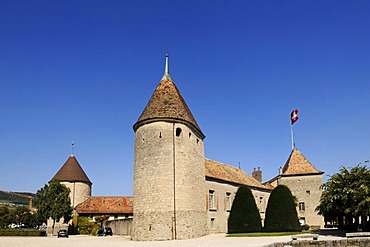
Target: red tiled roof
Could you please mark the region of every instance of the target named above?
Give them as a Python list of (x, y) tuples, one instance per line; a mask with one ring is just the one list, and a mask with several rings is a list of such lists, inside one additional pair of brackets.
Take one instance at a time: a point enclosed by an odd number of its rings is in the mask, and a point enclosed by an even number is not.
[(94, 196), (81, 203), (76, 206), (76, 211), (80, 214), (110, 214), (129, 213), (133, 213), (133, 197), (128, 197), (108, 196)]
[(199, 134), (202, 139), (205, 137), (191, 112), (176, 86), (169, 75), (165, 73), (165, 75), (160, 82), (149, 101), (140, 117), (133, 127), (135, 131), (141, 126), (147, 123), (158, 121), (175, 121), (182, 122), (194, 131)]
[(82, 168), (75, 157), (75, 156), (71, 155), (60, 169), (55, 175), (53, 178), (63, 182), (67, 181), (68, 182), (83, 182), (87, 183), (91, 185), (92, 184), (85, 172), (84, 172)]
[(282, 173), (282, 175), (293, 175), (312, 174), (323, 174), (323, 172), (316, 169), (303, 155), (297, 148), (294, 148), (291, 153), (286, 163), (283, 168)]
[(205, 159), (205, 165), (206, 177), (208, 177), (239, 184), (241, 185), (245, 185), (264, 189), (268, 189), (270, 190), (271, 188), (262, 184), (239, 168), (233, 167), (222, 163), (207, 159)]

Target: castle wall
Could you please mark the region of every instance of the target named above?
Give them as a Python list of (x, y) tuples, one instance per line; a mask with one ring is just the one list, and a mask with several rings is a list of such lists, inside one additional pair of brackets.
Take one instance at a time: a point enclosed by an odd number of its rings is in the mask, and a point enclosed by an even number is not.
[[(233, 201), (234, 201), (236, 193), (239, 187), (236, 185), (232, 185), (228, 183), (223, 183), (218, 181), (206, 180), (207, 198), (208, 223), (209, 231), (212, 233), (227, 233), (227, 229), (228, 219)], [(261, 190), (253, 188), (251, 188), (252, 193), (255, 199), (257, 208), (258, 208), (261, 216), (262, 226), (265, 216), (265, 212), (267, 205), (268, 200), (270, 193), (270, 191)], [(211, 202), (212, 196), (210, 198), (210, 193), (214, 194), (213, 198), (213, 202)]]
[(90, 197), (91, 197), (91, 187), (89, 184), (81, 182), (62, 182), (60, 183), (66, 186), (66, 187), (70, 189), (70, 194), (71, 206), (74, 208), (80, 203), (85, 201), (86, 200)]
[(282, 184), (288, 186), (294, 196), (296, 196), (299, 204), (297, 208), (297, 212), (301, 222), (310, 226), (311, 228), (316, 229), (322, 228), (324, 225), (324, 218), (315, 211), (316, 208), (319, 204), (320, 199), (322, 192), (321, 186), (323, 181), (321, 173), (316, 175), (287, 176), (283, 176), (278, 179), (278, 184)]
[(205, 189), (205, 170), (203, 141), (192, 132), (188, 127), (183, 124), (163, 122), (154, 122), (140, 127), (136, 132), (135, 142), (134, 179), (134, 218), (132, 236), (132, 240), (162, 240), (194, 238), (207, 234), (205, 203), (204, 193)]

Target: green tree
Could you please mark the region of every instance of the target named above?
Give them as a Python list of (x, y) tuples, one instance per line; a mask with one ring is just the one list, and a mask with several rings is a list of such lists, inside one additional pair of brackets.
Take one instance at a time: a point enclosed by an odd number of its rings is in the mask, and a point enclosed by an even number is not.
[(53, 220), (52, 231), (54, 231), (55, 222), (59, 221), (62, 217), (66, 223), (71, 219), (72, 215), (72, 209), (69, 196), (70, 192), (69, 188), (63, 185), (57, 180), (51, 180), (49, 184), (38, 190), (36, 194), (35, 203), (37, 210), (38, 218), (45, 223), (49, 217)]
[(18, 206), (16, 209), (10, 212), (10, 219), (11, 223), (14, 223), (18, 225), (27, 227), (31, 225), (32, 223), (32, 215), (29, 208), (25, 206)]
[(102, 228), (104, 224), (108, 221), (109, 217), (109, 215), (102, 215), (100, 216), (95, 216), (95, 221), (98, 225), (99, 223), (100, 228)]
[(7, 227), (11, 222), (10, 217), (10, 213), (8, 208), (4, 206), (0, 206), (0, 227), (3, 228)]
[(241, 186), (238, 190), (235, 197), (230, 213), (228, 221), (228, 233), (234, 233), (255, 232), (260, 232), (262, 228), (260, 215), (253, 196), (251, 190), (246, 186)]
[(282, 232), (301, 231), (302, 229), (300, 225), (299, 220), (297, 215), (296, 206), (295, 202), (290, 190), (287, 186), (283, 185), (279, 185), (274, 189), (270, 195), (267, 206), (266, 210), (266, 214), (264, 227), (264, 231), (269, 232)]
[(339, 228), (344, 228), (357, 229), (359, 224), (359, 219), (362, 218), (362, 222), (366, 222), (367, 215), (370, 215), (370, 172), (366, 166), (356, 165), (355, 167), (348, 169), (344, 167), (340, 167), (340, 172), (335, 174), (329, 178), (327, 182), (323, 184), (323, 192), (321, 197), (319, 206), (316, 209), (318, 213), (324, 216), (326, 221), (333, 221), (337, 223)]

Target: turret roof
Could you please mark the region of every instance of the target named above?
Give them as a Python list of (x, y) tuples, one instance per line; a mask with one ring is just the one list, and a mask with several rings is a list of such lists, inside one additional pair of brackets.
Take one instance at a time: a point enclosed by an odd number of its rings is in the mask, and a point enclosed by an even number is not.
[(289, 157), (284, 166), (282, 171), (282, 175), (293, 175), (312, 174), (323, 174), (323, 172), (316, 169), (304, 156), (298, 149), (294, 147)]
[(62, 182), (83, 182), (87, 183), (91, 185), (92, 184), (88, 177), (78, 162), (74, 155), (71, 155), (60, 169), (55, 175), (52, 179), (57, 179)]
[(133, 127), (135, 132), (140, 126), (149, 123), (159, 121), (179, 122), (185, 124), (201, 137), (203, 139), (205, 137), (192, 114), (185, 101), (181, 95), (179, 91), (168, 72), (168, 55), (166, 55), (166, 64), (165, 73), (138, 120)]

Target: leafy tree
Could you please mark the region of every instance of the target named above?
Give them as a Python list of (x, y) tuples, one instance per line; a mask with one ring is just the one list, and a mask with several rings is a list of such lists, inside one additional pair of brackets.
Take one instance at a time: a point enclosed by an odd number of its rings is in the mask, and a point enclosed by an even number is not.
[(363, 218), (362, 222), (365, 222), (368, 215), (370, 215), (370, 172), (366, 166), (356, 165), (355, 167), (348, 169), (344, 167), (340, 167), (340, 172), (335, 174), (329, 178), (327, 182), (322, 185), (324, 190), (320, 199), (320, 204), (316, 209), (318, 213), (324, 216), (326, 221), (330, 220), (336, 222), (340, 228), (348, 228), (357, 229), (359, 224), (359, 218)]
[(57, 180), (51, 180), (49, 184), (38, 190), (36, 194), (35, 203), (37, 210), (38, 218), (44, 222), (46, 222), (49, 217), (53, 220), (52, 231), (54, 231), (55, 222), (61, 220), (59, 219), (64, 218), (64, 221), (67, 222), (71, 219), (72, 215), (72, 209), (70, 200), (69, 196), (70, 192), (69, 188), (68, 188), (63, 185)]
[(10, 219), (11, 223), (14, 223), (21, 226), (23, 225), (27, 227), (31, 225), (32, 221), (32, 215), (29, 208), (25, 206), (19, 206), (14, 210), (10, 212)]
[(253, 196), (251, 190), (246, 186), (241, 186), (238, 190), (236, 194), (234, 202), (233, 202), (228, 221), (228, 233), (234, 233), (255, 232), (260, 232), (262, 228), (260, 215)]
[(300, 225), (299, 220), (297, 215), (296, 206), (294, 199), (288, 187), (284, 185), (279, 185), (274, 189), (270, 195), (267, 206), (266, 210), (266, 214), (264, 227), (264, 231), (269, 232), (282, 232), (301, 231), (302, 229)]
[(7, 227), (11, 222), (10, 217), (10, 213), (8, 208), (4, 206), (0, 206), (0, 227), (3, 228)]
[(98, 225), (99, 223), (100, 228), (102, 228), (105, 222), (106, 223), (108, 221), (109, 217), (109, 215), (103, 215), (101, 216), (97, 216), (95, 217), (95, 221)]

